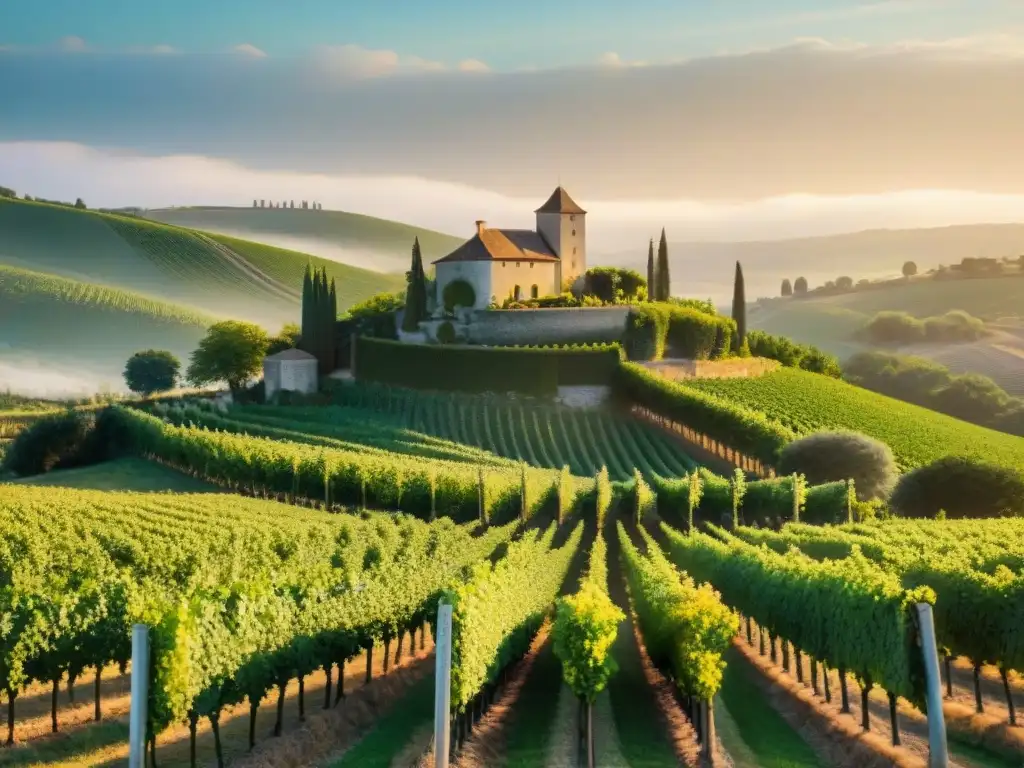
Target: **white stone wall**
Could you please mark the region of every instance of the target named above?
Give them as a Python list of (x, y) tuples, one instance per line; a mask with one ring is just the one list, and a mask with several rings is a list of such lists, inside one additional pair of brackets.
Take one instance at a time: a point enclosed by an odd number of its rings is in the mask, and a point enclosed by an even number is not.
[(570, 343), (585, 340), (620, 340), (625, 330), (625, 326), (630, 307), (626, 306), (611, 307), (538, 309), (534, 310), (498, 310), (474, 312), (468, 328), (468, 338), (471, 343), (491, 345), (514, 345)]
[(264, 377), (265, 397), (269, 400), (279, 391), (285, 390), (307, 394), (314, 394), (318, 388), (318, 368), (316, 360), (264, 360)]
[(435, 265), (436, 269), (436, 300), (439, 306), (442, 301), (444, 288), (448, 283), (461, 279), (465, 280), (474, 286), (476, 296), (475, 309), (486, 309), (490, 303), (493, 292), (491, 281), (491, 263), (482, 261), (478, 262), (443, 262)]
[(520, 299), (528, 299), (532, 297), (531, 289), (536, 284), (539, 297), (555, 295), (559, 294), (557, 279), (557, 266), (554, 262), (512, 261), (490, 262), (490, 278), (491, 292), (488, 298), (488, 303), (492, 296), (499, 306), (510, 296), (514, 295), (515, 285), (520, 286)]

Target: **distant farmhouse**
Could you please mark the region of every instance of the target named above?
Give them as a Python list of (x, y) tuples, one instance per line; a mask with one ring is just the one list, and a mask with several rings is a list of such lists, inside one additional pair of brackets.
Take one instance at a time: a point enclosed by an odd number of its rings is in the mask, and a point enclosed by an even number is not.
[(559, 294), (586, 271), (585, 212), (560, 185), (536, 212), (536, 230), (499, 229), (488, 227), (485, 221), (476, 221), (477, 231), (475, 235), (446, 256), (434, 262), (438, 295), (442, 295), (446, 285), (457, 280), (464, 280), (472, 285), (475, 293), (475, 309), (485, 309), (493, 302), (499, 304), (507, 298), (526, 299)]

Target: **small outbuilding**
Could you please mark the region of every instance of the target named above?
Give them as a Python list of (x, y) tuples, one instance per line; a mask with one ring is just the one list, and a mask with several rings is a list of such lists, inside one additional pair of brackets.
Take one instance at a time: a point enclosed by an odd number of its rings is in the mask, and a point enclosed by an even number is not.
[(264, 359), (263, 366), (265, 397), (269, 400), (278, 392), (284, 390), (308, 394), (314, 394), (318, 388), (318, 360), (313, 354), (293, 348), (269, 356)]

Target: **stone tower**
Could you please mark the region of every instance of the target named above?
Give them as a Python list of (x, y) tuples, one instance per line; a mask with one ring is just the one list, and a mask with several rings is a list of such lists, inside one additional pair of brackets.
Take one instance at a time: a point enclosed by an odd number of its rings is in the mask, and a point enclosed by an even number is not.
[(560, 185), (542, 206), (536, 210), (536, 229), (560, 261), (558, 284), (561, 290), (586, 272), (585, 212)]

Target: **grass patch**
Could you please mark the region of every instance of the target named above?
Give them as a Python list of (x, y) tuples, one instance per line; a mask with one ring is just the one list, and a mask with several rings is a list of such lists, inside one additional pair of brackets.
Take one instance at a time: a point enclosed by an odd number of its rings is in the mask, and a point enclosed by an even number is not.
[[(769, 703), (750, 677), (751, 671), (739, 653), (731, 647), (724, 656), (727, 664), (719, 697), (735, 724), (737, 733), (755, 757), (760, 768), (825, 768), (823, 764), (810, 747)], [(722, 733), (723, 743), (726, 743), (727, 730)]]
[(553, 651), (553, 642), (549, 639), (541, 648), (515, 703), (505, 739), (504, 760), (503, 765), (507, 768), (528, 768), (545, 764), (552, 739), (552, 726), (556, 723), (560, 689), (562, 684), (560, 663)]
[(668, 765), (678, 765), (678, 757), (668, 738), (660, 710), (645, 676), (641, 658), (628, 621), (620, 624), (619, 631), (612, 653), (619, 666), (618, 672), (610, 678), (607, 688), (609, 695), (621, 753), (632, 768), (661, 768)]
[(331, 764), (331, 768), (389, 768), (394, 760), (405, 748), (411, 734), (433, 718), (434, 687), (434, 675), (429, 674), (412, 686), (402, 700), (385, 715), (378, 720), (374, 728), (338, 760)]
[(139, 458), (124, 458), (85, 467), (55, 471), (46, 474), (14, 480), (18, 484), (106, 491), (163, 492), (188, 493), (219, 492), (218, 487), (159, 464)]
[(127, 720), (112, 720), (90, 725), (30, 743), (7, 749), (0, 749), (0, 766), (30, 766), (55, 764), (80, 765), (95, 764), (87, 758), (92, 754), (116, 744), (126, 742), (129, 736), (129, 728)]
[(948, 734), (947, 743), (950, 757), (958, 763), (973, 768), (1020, 768), (1024, 763), (1019, 759), (1014, 759), (994, 753), (982, 747), (976, 746), (960, 740), (954, 734)]

